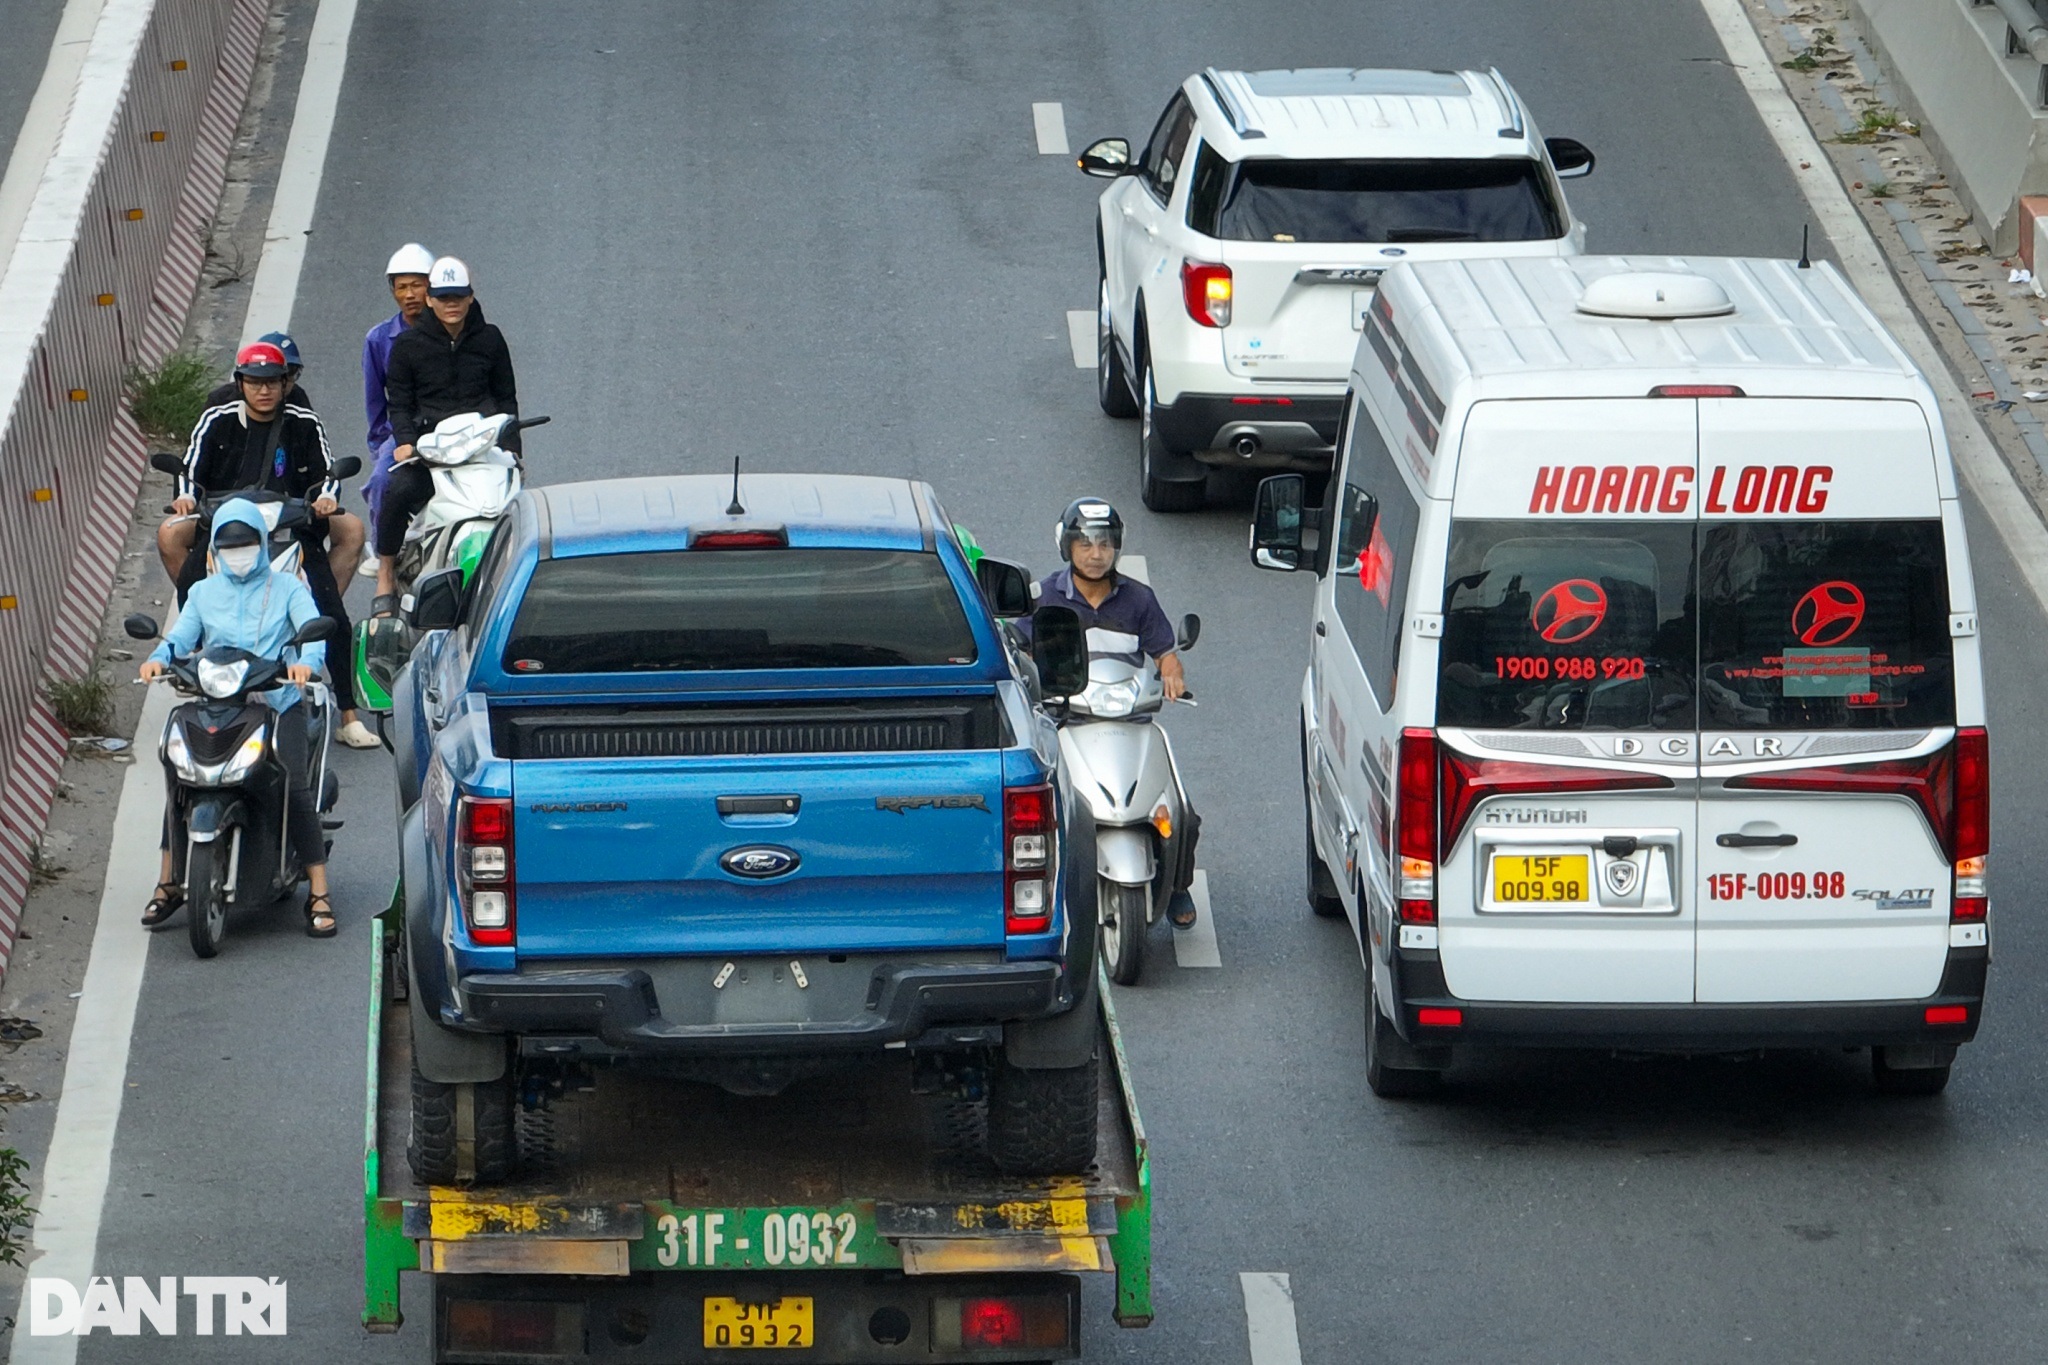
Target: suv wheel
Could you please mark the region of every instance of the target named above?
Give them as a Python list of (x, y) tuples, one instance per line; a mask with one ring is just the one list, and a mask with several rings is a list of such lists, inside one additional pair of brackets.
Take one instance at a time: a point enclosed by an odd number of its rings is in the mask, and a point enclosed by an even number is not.
[(1078, 1067), (1042, 1070), (1019, 1069), (1005, 1059), (998, 1061), (990, 1086), (987, 1115), (987, 1149), (992, 1162), (1006, 1174), (1021, 1176), (1079, 1175), (1085, 1172), (1095, 1158), (1099, 1104), (1099, 1056)]
[[(1434, 1094), (1441, 1081), (1441, 1072), (1437, 1068), (1416, 1066), (1415, 1050), (1398, 1033), (1393, 1024), (1380, 1010), (1374, 978), (1378, 969), (1375, 963), (1369, 976), (1365, 1004), (1367, 1035), (1366, 1077), (1369, 1088), (1379, 1098), (1413, 1098)], [(1372, 961), (1372, 951), (1367, 949), (1368, 962)]]
[[(447, 1084), (426, 1080), (414, 1065), (411, 1081), (411, 1119), (407, 1158), (415, 1179), (425, 1185), (500, 1184), (511, 1178), (516, 1150), (515, 1117), (512, 1070), (494, 1082)], [(470, 1171), (464, 1179), (459, 1141), (466, 1126), (473, 1135)]]
[(1115, 344), (1112, 328), (1106, 278), (1099, 278), (1097, 329), (1097, 355), (1096, 376), (1099, 405), (1104, 413), (1113, 418), (1127, 419), (1138, 415), (1138, 404), (1133, 396), (1131, 382)]
[(1141, 494), (1144, 504), (1153, 512), (1170, 513), (1199, 510), (1205, 502), (1206, 479), (1172, 481), (1160, 476), (1159, 466), (1166, 462), (1168, 453), (1157, 431), (1154, 419), (1155, 393), (1151, 363), (1148, 357), (1141, 361), (1143, 379), (1139, 405)]

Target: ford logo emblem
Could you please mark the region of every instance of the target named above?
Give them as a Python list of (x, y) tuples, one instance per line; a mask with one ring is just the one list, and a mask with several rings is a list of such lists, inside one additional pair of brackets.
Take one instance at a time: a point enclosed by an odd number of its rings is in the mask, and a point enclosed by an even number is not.
[(1397, 247), (1385, 247), (1381, 249), (1381, 255), (1389, 257), (1402, 257), (1406, 255), (1405, 249)]
[(727, 872), (735, 876), (752, 879), (766, 879), (778, 877), (794, 871), (800, 864), (800, 855), (793, 850), (779, 846), (755, 845), (730, 850), (720, 858), (720, 866)]

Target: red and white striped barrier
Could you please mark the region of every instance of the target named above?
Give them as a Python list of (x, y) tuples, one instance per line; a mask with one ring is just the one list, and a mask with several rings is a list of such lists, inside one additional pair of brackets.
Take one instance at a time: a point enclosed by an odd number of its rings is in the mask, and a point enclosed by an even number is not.
[(207, 231), (216, 209), (268, 12), (268, 0), (107, 0), (82, 68), (71, 107), (0, 284), (0, 973), (11, 956), (37, 844), (55, 792), (66, 743), (42, 692), (45, 681), (86, 675), (145, 468), (144, 440), (123, 404), (124, 377), (132, 366), (157, 364), (176, 346), (199, 280)]

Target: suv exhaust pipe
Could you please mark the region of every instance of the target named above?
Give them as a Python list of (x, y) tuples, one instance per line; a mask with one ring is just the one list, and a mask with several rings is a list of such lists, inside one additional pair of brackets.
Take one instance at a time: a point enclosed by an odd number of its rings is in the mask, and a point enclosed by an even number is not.
[(1244, 459), (1250, 459), (1257, 455), (1263, 447), (1258, 436), (1249, 432), (1239, 433), (1232, 443), (1232, 448), (1235, 454)]

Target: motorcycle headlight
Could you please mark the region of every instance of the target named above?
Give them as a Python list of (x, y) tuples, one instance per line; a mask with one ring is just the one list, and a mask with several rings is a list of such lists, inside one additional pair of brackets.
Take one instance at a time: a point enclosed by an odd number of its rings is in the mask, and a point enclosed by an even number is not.
[(201, 777), (191, 758), (181, 727), (174, 725), (167, 729), (163, 747), (163, 757), (181, 779), (189, 783), (201, 782)]
[(1139, 690), (1139, 680), (1131, 679), (1126, 681), (1092, 685), (1086, 694), (1088, 707), (1092, 715), (1105, 718), (1118, 718), (1129, 715), (1135, 706)]
[(248, 660), (243, 660), (228, 664), (215, 663), (202, 658), (197, 663), (197, 675), (202, 691), (211, 698), (229, 698), (239, 691), (248, 671)]
[(265, 752), (267, 727), (259, 726), (246, 738), (226, 765), (221, 776), (221, 785), (231, 785), (244, 780), (262, 758)]

